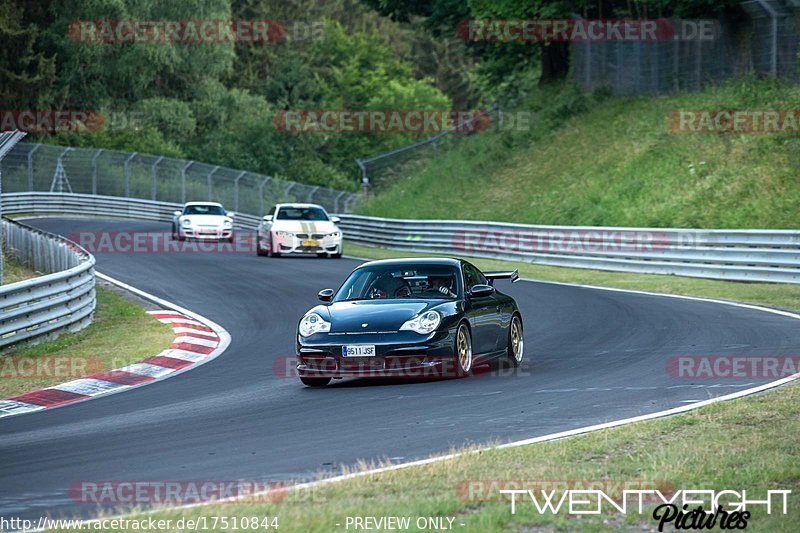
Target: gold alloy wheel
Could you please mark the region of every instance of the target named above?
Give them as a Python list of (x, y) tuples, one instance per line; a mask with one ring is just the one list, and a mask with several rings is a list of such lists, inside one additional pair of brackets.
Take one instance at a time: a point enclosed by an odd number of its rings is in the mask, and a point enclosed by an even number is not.
[(472, 356), (471, 341), (466, 327), (462, 325), (459, 328), (457, 336), (457, 344), (459, 364), (460, 368), (464, 373), (468, 373), (471, 369), (472, 363)]
[(517, 363), (521, 362), (524, 354), (524, 344), (521, 325), (517, 316), (512, 319), (511, 328), (511, 346), (513, 357)]

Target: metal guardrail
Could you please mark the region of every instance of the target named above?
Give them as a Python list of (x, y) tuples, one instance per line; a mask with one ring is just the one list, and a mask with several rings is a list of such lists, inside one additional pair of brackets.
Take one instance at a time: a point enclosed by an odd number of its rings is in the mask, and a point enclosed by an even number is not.
[(347, 241), (368, 246), (377, 246), (412, 252), (449, 254), (526, 262), (545, 265), (640, 273), (663, 274), (730, 280), (800, 283), (800, 230), (711, 230), (549, 226), (462, 221), (388, 219), (353, 215), (340, 215), (343, 221), (340, 225)]
[[(344, 235), (348, 241), (358, 244), (421, 253), (433, 253), (526, 262), (545, 265), (614, 271), (674, 275), (728, 280), (800, 283), (800, 230), (718, 230), (551, 226), (469, 221), (388, 219), (345, 214), (339, 214)], [(8, 213), (57, 214), (116, 217), (171, 222), (173, 211), (180, 208), (180, 204), (117, 197), (56, 193), (10, 193), (2, 195), (4, 208)], [(261, 217), (237, 212), (235, 219), (236, 229), (255, 229)]]
[(6, 253), (44, 275), (34, 278), (0, 286), (0, 348), (45, 335), (55, 335), (62, 330), (77, 331), (90, 324), (96, 304), (95, 288), (94, 257), (74, 243), (62, 237), (39, 230), (12, 220), (2, 219), (0, 229), (3, 233)]

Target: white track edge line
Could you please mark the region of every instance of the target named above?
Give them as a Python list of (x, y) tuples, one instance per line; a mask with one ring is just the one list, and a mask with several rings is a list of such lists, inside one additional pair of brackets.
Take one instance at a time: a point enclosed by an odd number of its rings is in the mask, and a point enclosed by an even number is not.
[[(7, 418), (47, 411), (77, 404), (98, 398), (126, 392), (133, 389), (153, 384), (173, 377), (185, 372), (190, 371), (211, 361), (223, 353), (231, 342), (231, 336), (223, 327), (203, 316), (170, 302), (143, 291), (102, 273), (95, 271), (95, 275), (101, 279), (135, 294), (145, 299), (186, 315), (211, 328), (219, 338), (219, 342), (217, 346), (207, 357), (184, 368), (178, 369), (156, 378), (133, 385), (125, 385), (78, 400), (54, 406), (36, 406), (40, 408), (14, 413), (0, 414), (0, 420)], [(135, 361), (129, 364), (136, 364), (142, 361)], [(58, 388), (56, 385), (46, 388)]]

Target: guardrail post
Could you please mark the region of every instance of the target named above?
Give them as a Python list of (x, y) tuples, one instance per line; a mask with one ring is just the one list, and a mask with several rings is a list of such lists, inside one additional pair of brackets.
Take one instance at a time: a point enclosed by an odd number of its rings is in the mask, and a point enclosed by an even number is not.
[(91, 159), (92, 169), (92, 194), (95, 195), (97, 194), (97, 166), (96, 161), (99, 156), (104, 152), (104, 149), (99, 149)]
[(124, 197), (130, 197), (130, 185), (129, 166), (129, 162), (138, 155), (138, 152), (133, 152), (126, 159), (124, 163)]
[(185, 164), (181, 170), (181, 203), (186, 203), (186, 172), (190, 166), (194, 163), (194, 161), (190, 161)]
[(207, 193), (208, 197), (208, 201), (212, 201), (212, 175), (220, 168), (219, 166), (215, 166), (210, 172), (207, 176), (207, 186), (208, 190)]
[(234, 180), (234, 211), (238, 213), (239, 211), (239, 182), (242, 177), (248, 172), (246, 171), (241, 171)]
[(28, 190), (33, 192), (33, 155), (41, 146), (41, 144), (36, 144), (32, 150), (28, 152), (27, 157), (27, 161), (28, 165), (27, 169), (28, 185)]
[(157, 199), (156, 180), (157, 165), (164, 159), (164, 156), (160, 156), (154, 163), (151, 168), (151, 198), (154, 202)]

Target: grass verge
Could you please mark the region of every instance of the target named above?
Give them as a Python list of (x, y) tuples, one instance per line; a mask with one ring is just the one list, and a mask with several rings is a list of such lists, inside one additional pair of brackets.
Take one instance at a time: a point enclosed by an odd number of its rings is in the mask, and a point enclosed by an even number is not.
[(489, 130), (463, 139), (453, 148), (440, 151), (438, 156), (359, 206), (361, 214), (399, 218), (432, 219), (454, 218), (540, 224), (594, 226), (730, 228), (797, 228), (796, 206), (800, 199), (797, 171), (800, 160), (800, 142), (793, 134), (674, 133), (667, 124), (667, 115), (678, 110), (739, 110), (798, 109), (800, 94), (797, 87), (749, 78), (696, 93), (631, 98), (611, 97), (604, 91), (586, 95), (572, 88), (547, 88), (535, 93), (515, 111), (532, 113), (531, 129)]
[(108, 289), (97, 286), (97, 306), (92, 325), (76, 333), (65, 333), (56, 339), (16, 350), (0, 358), (0, 399), (68, 381), (85, 375), (119, 367), (155, 355), (168, 347), (175, 337), (171, 327), (154, 319), (139, 305)]
[[(284, 497), (255, 503), (217, 504), (182, 510), (161, 510), (152, 515), (132, 515), (137, 519), (172, 520), (173, 529), (180, 519), (188, 530), (187, 519), (221, 529), (221, 518), (278, 517), (281, 531), (347, 531), (348, 517), (410, 517), (413, 531), (417, 517), (451, 517), (453, 531), (655, 531), (658, 523), (650, 516), (652, 505), (644, 514), (605, 512), (601, 515), (540, 514), (531, 504), (520, 503), (512, 516), (509, 501), (496, 492), (500, 485), (489, 485), (489, 491), (465, 492), (469, 481), (574, 482), (573, 488), (586, 488), (589, 482), (604, 482), (603, 488), (614, 495), (615, 483), (633, 482), (677, 489), (746, 489), (751, 499), (769, 490), (790, 489), (789, 514), (767, 513), (760, 507), (753, 507), (748, 530), (794, 532), (800, 529), (797, 494), (800, 489), (800, 444), (800, 386), (794, 384), (759, 395), (711, 405), (682, 415), (597, 432), (560, 441), (507, 449), (493, 449), (423, 466), (371, 475), (297, 492), (287, 492)], [(754, 283), (738, 283), (667, 276), (635, 275), (519, 264), (513, 264), (524, 276), (538, 279), (747, 301), (772, 306), (800, 309), (800, 287)], [(347, 245), (344, 252), (359, 257), (384, 258), (410, 255), (405, 253)], [(480, 268), (509, 268), (509, 262), (473, 260)], [(363, 464), (361, 470), (377, 466)]]

